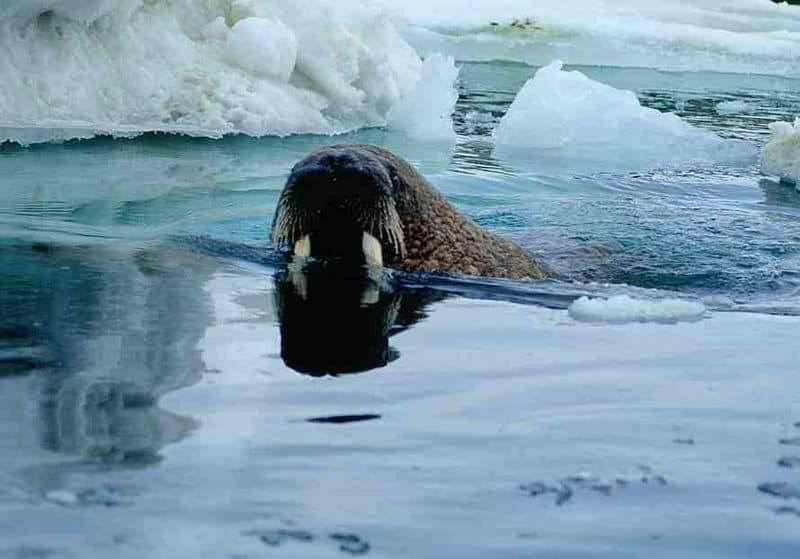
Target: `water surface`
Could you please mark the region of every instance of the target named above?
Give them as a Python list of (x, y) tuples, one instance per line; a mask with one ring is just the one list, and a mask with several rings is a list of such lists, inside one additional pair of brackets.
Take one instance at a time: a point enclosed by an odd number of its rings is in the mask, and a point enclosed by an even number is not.
[[(800, 347), (796, 342), (800, 289), (800, 192), (759, 175), (756, 154), (766, 140), (766, 123), (800, 112), (799, 81), (784, 78), (593, 67), (580, 68), (594, 79), (637, 91), (642, 104), (676, 113), (698, 126), (752, 146), (752, 156), (630, 169), (631, 161), (609, 161), (605, 168), (540, 153), (520, 162), (495, 153), (490, 133), (533, 68), (496, 62), (462, 65), (455, 146), (419, 144), (378, 128), (338, 137), (202, 140), (160, 135), (0, 149), (0, 236), (3, 283), (0, 293), (0, 557), (339, 557), (642, 557), (795, 557), (800, 551), (800, 500), (792, 496), (800, 478), (792, 465), (800, 435)], [(381, 284), (311, 274), (303, 284), (288, 278), (266, 239), (278, 194), (292, 163), (316, 146), (345, 142), (370, 142), (388, 146), (408, 158), (470, 218), (523, 244), (558, 271), (559, 280), (541, 283), (394, 275)], [(596, 325), (575, 322), (564, 309), (581, 293), (661, 297), (665, 294), (704, 300), (710, 312), (695, 323)], [(734, 100), (747, 102), (748, 112), (727, 114), (717, 104)]]

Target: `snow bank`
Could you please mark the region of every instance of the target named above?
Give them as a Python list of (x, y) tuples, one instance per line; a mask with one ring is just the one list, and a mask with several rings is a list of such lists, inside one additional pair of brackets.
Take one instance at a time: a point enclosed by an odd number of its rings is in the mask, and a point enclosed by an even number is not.
[(522, 148), (575, 151), (584, 157), (602, 160), (654, 157), (661, 163), (669, 160), (702, 157), (725, 146), (726, 142), (712, 133), (695, 128), (677, 116), (641, 106), (635, 94), (592, 80), (579, 71), (562, 71), (562, 62), (556, 61), (537, 71), (534, 77), (525, 84), (496, 128), (494, 135), (496, 145), (513, 148), (518, 151)]
[(700, 70), (800, 76), (800, 10), (795, 6), (774, 4), (768, 0), (663, 0), (658, 2), (571, 0), (567, 6), (562, 0), (482, 0), (470, 2), (467, 10), (462, 0), (375, 0), (390, 12), (401, 27), (403, 34), (420, 53), (439, 51), (453, 55), (460, 60), (483, 60), (502, 59), (522, 61), (539, 66), (559, 57), (571, 64), (649, 67), (670, 70)]
[(0, 141), (14, 140), (22, 143), (91, 136), (97, 133), (132, 135), (146, 131), (164, 131), (216, 137), (230, 133), (257, 135), (286, 135), (294, 133), (337, 133), (364, 126), (384, 124), (387, 111), (413, 89), (420, 77), (421, 61), (382, 11), (366, 3), (337, 0), (308, 0), (301, 3), (282, 0), (13, 0), (0, 4)]
[(796, 118), (793, 124), (781, 121), (770, 124), (770, 129), (772, 133), (772, 139), (764, 148), (761, 161), (761, 169), (764, 174), (776, 176), (800, 186), (800, 118)]
[(437, 53), (427, 57), (422, 66), (422, 76), (415, 89), (391, 108), (387, 116), (387, 121), (390, 128), (405, 132), (411, 138), (429, 141), (454, 141), (456, 136), (453, 127), (452, 115), (458, 96), (455, 84), (459, 71), (452, 58)]
[(705, 314), (706, 308), (702, 303), (677, 299), (645, 300), (632, 298), (626, 294), (605, 299), (582, 297), (571, 304), (568, 310), (570, 316), (577, 321), (587, 322), (608, 323), (654, 322), (661, 323), (669, 323), (701, 320)]

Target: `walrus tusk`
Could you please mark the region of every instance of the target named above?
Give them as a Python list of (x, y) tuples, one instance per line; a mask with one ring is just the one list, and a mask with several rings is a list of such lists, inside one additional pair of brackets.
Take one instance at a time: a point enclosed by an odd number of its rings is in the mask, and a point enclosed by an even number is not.
[(311, 251), (311, 244), (310, 235), (306, 235), (301, 238), (295, 242), (294, 248), (294, 252), (295, 256), (306, 258), (310, 257)]
[(380, 242), (373, 236), (365, 231), (362, 238), (362, 246), (367, 266), (383, 267), (383, 263), (382, 248)]

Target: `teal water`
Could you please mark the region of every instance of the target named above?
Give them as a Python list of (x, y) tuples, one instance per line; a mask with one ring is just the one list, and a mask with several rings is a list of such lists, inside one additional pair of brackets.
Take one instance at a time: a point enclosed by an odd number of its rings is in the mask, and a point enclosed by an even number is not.
[[(603, 162), (540, 153), (521, 160), (495, 153), (490, 133), (532, 70), (523, 64), (463, 64), (454, 145), (422, 144), (378, 128), (338, 137), (228, 138), (218, 141), (151, 135), (125, 141), (106, 138), (26, 148), (0, 146), (0, 557), (340, 557), (643, 557), (795, 557), (800, 552), (797, 468), (783, 467), (797, 454), (800, 353), (796, 338), (800, 308), (800, 192), (759, 175), (757, 154), (767, 139), (766, 124), (800, 113), (800, 81), (767, 77), (582, 67), (591, 78), (636, 91), (643, 105), (675, 112), (693, 124), (745, 144), (738, 156), (642, 167), (633, 155)], [(315, 147), (344, 141), (384, 144), (409, 159), (465, 213), (481, 225), (515, 239), (553, 267), (559, 280), (540, 284), (443, 277), (400, 278), (398, 286), (380, 292), (369, 309), (360, 304), (370, 286), (344, 287), (311, 278), (312, 297), (298, 299), (280, 278), (281, 262), (266, 240), (278, 195), (293, 163)], [(690, 324), (588, 325), (574, 321), (564, 309), (581, 293), (662, 296), (665, 292), (706, 301), (707, 318)], [(334, 377), (295, 371), (338, 358), (372, 372)], [(745, 100), (747, 113), (719, 114), (719, 101)]]

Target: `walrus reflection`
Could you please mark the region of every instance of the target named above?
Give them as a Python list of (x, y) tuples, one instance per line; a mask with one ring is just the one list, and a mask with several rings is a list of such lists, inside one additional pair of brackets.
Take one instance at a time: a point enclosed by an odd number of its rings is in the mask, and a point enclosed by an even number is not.
[(397, 291), (382, 280), (356, 270), (345, 270), (330, 266), (305, 266), (302, 270), (290, 268), (276, 277), (276, 306), (280, 323), (281, 345), (281, 357), (287, 366), (298, 372), (314, 376), (335, 375), (363, 372), (383, 367), (399, 357), (400, 353), (389, 345), (389, 337), (409, 327), (425, 316), (424, 308), (427, 303), (444, 297)]

